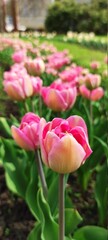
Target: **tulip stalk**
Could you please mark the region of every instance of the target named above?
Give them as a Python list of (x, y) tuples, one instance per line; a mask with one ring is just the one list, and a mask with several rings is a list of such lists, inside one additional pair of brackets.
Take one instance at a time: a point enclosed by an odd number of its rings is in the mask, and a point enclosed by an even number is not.
[(27, 112), (29, 112), (29, 108), (27, 103), (25, 99), (24, 101), (24, 105), (26, 113)]
[(90, 142), (92, 146), (93, 144), (93, 111), (92, 100), (90, 100)]
[(64, 206), (64, 174), (60, 174), (59, 177), (59, 240), (64, 240), (65, 232), (65, 221)]
[(38, 148), (36, 152), (35, 150), (36, 160), (38, 171), (38, 173), (41, 181), (43, 192), (45, 199), (47, 199), (48, 192), (47, 185), (44, 174), (41, 160), (39, 149)]

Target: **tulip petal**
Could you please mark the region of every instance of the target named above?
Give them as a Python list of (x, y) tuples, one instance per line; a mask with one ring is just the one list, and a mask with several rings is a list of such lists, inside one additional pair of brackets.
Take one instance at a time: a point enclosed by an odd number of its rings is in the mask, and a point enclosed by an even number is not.
[(94, 101), (100, 100), (103, 96), (104, 95), (104, 91), (102, 87), (99, 87), (97, 88), (93, 90), (92, 89), (91, 96), (91, 100)]
[(49, 124), (46, 124), (46, 122), (44, 118), (41, 118), (39, 124), (39, 139), (41, 150), (41, 154), (43, 162), (47, 165), (48, 165), (47, 156), (47, 155), (44, 145), (44, 141), (43, 140), (46, 135), (47, 132), (45, 131), (45, 127), (48, 125), (48, 128), (50, 123)]
[(62, 95), (58, 90), (50, 89), (47, 94), (46, 99), (45, 101), (49, 108), (50, 108), (55, 111), (59, 111), (63, 110), (62, 111), (66, 109), (67, 108), (67, 104), (63, 98)]
[(83, 162), (89, 157), (92, 152), (92, 151), (88, 142), (88, 140), (87, 136), (84, 131), (83, 128), (82, 128), (78, 126), (74, 128), (73, 128), (71, 132), (74, 137), (78, 142), (78, 144), (79, 142), (85, 151), (86, 153), (84, 160), (83, 158)]
[(5, 90), (10, 97), (10, 98), (14, 100), (19, 100), (17, 101), (24, 99), (24, 94), (20, 86), (19, 86), (14, 83), (7, 83), (6, 87), (5, 85)]
[(28, 139), (30, 138), (27, 138), (23, 132), (18, 128), (14, 126), (11, 127), (12, 135), (17, 144), (22, 148), (26, 150), (34, 150), (34, 148), (33, 143)]
[(59, 140), (59, 138), (55, 133), (51, 132), (47, 132), (47, 133), (46, 137), (44, 141), (45, 143), (45, 148), (48, 155), (51, 150), (53, 145), (54, 147), (55, 143), (57, 143)]
[(86, 126), (85, 122), (82, 117), (75, 115), (73, 116), (71, 116), (68, 118), (67, 119), (68, 122), (71, 129), (72, 127), (72, 129), (77, 126), (78, 126), (83, 128), (87, 136), (88, 136), (87, 130), (87, 126)]
[(29, 97), (30, 96), (33, 94), (33, 89), (32, 82), (28, 76), (24, 78), (23, 81), (23, 87), (25, 94), (25, 96)]
[(65, 136), (61, 138), (59, 142), (55, 143), (55, 144), (51, 150), (48, 156), (49, 167), (53, 170), (59, 173), (67, 173), (72, 172), (78, 169), (80, 166), (85, 156), (85, 152), (81, 145), (77, 142), (73, 136), (69, 134), (66, 134)]

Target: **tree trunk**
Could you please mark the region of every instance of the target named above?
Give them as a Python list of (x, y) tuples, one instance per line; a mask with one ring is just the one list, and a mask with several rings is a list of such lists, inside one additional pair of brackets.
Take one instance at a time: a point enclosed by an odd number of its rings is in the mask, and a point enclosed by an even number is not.
[(18, 23), (17, 19), (18, 21), (17, 16), (17, 0), (11, 0), (12, 12), (13, 23), (14, 27), (14, 31), (17, 31), (18, 29)]

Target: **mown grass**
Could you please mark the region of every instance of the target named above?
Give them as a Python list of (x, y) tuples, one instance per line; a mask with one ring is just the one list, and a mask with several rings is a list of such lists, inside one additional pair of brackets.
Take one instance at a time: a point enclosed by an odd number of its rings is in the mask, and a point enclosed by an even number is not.
[(57, 41), (56, 39), (52, 39), (48, 40), (47, 38), (47, 40), (43, 38), (39, 38), (40, 43), (45, 42), (43, 41), (54, 44), (55, 47), (60, 51), (65, 50), (63, 49), (68, 49), (70, 56), (73, 56), (73, 61), (77, 62), (76, 63), (81, 65), (85, 67), (89, 67), (90, 66), (90, 62), (94, 60), (99, 61), (103, 67), (104, 65), (104, 59), (106, 55), (107, 54), (103, 52), (98, 50), (90, 49), (89, 49), (85, 47), (83, 47), (77, 44), (75, 44), (64, 42)]

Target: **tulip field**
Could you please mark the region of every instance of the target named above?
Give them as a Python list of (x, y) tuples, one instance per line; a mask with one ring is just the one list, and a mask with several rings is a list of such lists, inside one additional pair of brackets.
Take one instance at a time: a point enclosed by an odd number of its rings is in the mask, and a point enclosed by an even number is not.
[(105, 45), (97, 49), (89, 47), (89, 44), (81, 46), (79, 40), (69, 41), (69, 34), (65, 37), (56, 36), (29, 34), (16, 35), (12, 34), (0, 35), (0, 42), (0, 240), (108, 240), (107, 226), (108, 178), (107, 174), (108, 154), (108, 57), (105, 51)]

